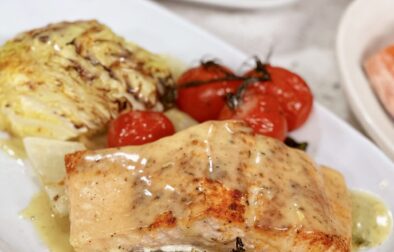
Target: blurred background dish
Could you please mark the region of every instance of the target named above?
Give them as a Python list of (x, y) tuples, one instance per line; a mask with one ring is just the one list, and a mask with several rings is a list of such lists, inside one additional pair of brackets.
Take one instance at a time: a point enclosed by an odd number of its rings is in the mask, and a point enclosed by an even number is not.
[(193, 3), (209, 5), (228, 8), (237, 9), (251, 9), (262, 8), (273, 7), (283, 5), (296, 1), (298, 0), (178, 0), (176, 1), (185, 2), (189, 2)]
[(390, 0), (371, 1), (369, 0), (355, 0), (348, 8), (344, 15), (340, 24), (337, 36), (337, 54), (339, 66), (342, 77), (342, 84), (352, 109), (366, 131), (375, 142), (394, 160), (394, 121), (384, 109), (378, 98), (375, 94), (363, 69), (362, 65), (366, 58), (384, 48), (394, 43), (394, 1)]

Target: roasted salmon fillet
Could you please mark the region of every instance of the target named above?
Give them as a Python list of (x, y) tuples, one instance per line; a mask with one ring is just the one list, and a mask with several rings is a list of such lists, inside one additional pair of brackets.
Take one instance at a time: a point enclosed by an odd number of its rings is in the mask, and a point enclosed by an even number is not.
[(203, 123), (150, 144), (113, 149), (77, 152), (66, 156), (67, 178), (66, 184), (70, 201), (71, 243), (77, 252), (120, 251), (139, 251), (143, 248), (157, 248), (168, 245), (189, 244), (207, 251), (230, 251), (241, 244), (246, 251), (342, 251), (351, 251), (351, 206), (345, 181), (341, 174), (334, 170), (317, 166), (304, 152), (289, 148), (277, 140), (255, 134), (241, 122), (231, 121), (220, 121)]
[(370, 57), (365, 60), (364, 64), (364, 68), (370, 81), (371, 85), (378, 97), (380, 101), (390, 116), (394, 119), (394, 45), (391, 45), (376, 53)]

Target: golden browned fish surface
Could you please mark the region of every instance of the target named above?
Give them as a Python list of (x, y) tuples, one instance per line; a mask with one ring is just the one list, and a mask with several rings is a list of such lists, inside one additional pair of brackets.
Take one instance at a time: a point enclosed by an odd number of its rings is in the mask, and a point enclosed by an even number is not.
[(162, 59), (132, 43), (126, 41), (117, 35), (104, 25), (96, 21), (78, 21), (52, 24), (46, 27), (29, 31), (21, 34), (0, 47), (0, 129), (6, 130), (19, 137), (32, 136), (41, 136), (59, 139), (66, 139), (75, 138), (84, 134), (93, 134), (104, 129), (109, 120), (117, 116), (117, 114), (127, 108), (138, 109), (162, 110), (166, 102), (171, 98), (173, 82), (170, 72), (165, 63)]
[(153, 143), (137, 147), (80, 152), (66, 156), (66, 162), (68, 178), (67, 185), (70, 203), (71, 243), (77, 251), (137, 251), (143, 247), (157, 248), (165, 245), (188, 244), (212, 251), (232, 251), (237, 237), (241, 238), (247, 251), (351, 251), (351, 214), (346, 184), (341, 174), (328, 168), (319, 168), (304, 152), (286, 147), (283, 143), (267, 137), (253, 135), (249, 129), (239, 122), (228, 121), (224, 122), (208, 122), (188, 129)]

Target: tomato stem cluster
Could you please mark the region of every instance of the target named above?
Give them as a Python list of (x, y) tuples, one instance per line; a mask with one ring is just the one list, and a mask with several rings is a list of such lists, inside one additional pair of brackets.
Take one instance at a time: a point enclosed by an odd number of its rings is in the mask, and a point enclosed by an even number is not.
[[(301, 126), (309, 115), (312, 107), (313, 97), (307, 83), (298, 75), (284, 68), (273, 66), (267, 63), (263, 63), (258, 57), (254, 57), (255, 67), (238, 76), (230, 69), (214, 61), (202, 61), (200, 65), (190, 69), (181, 75), (177, 82), (177, 91), (178, 96), (176, 102), (179, 108), (200, 122), (211, 120), (226, 120), (233, 119), (245, 121), (256, 133), (284, 140), (287, 132), (295, 129)], [(300, 147), (306, 147), (301, 143)]]
[(233, 110), (234, 110), (238, 107), (242, 100), (242, 98), (248, 86), (254, 83), (257, 83), (265, 80), (261, 78), (251, 77), (247, 77), (241, 84), (237, 89), (235, 93), (227, 93), (226, 96), (226, 103), (229, 108)]
[[(234, 110), (238, 107), (242, 100), (244, 94), (248, 86), (255, 83), (262, 83), (266, 81), (270, 81), (271, 77), (267, 69), (265, 64), (256, 56), (254, 57), (256, 66), (255, 70), (259, 75), (258, 77), (252, 76), (238, 76), (232, 73), (224, 72), (225, 77), (221, 78), (216, 78), (208, 80), (200, 81), (193, 81), (185, 83), (183, 85), (176, 87), (179, 89), (194, 87), (204, 85), (215, 83), (219, 83), (225, 81), (242, 81), (241, 85), (237, 89), (235, 93), (227, 93), (225, 99), (226, 97), (226, 104), (230, 109)], [(217, 66), (217, 62), (213, 60), (207, 61), (201, 61), (201, 65), (206, 68)]]

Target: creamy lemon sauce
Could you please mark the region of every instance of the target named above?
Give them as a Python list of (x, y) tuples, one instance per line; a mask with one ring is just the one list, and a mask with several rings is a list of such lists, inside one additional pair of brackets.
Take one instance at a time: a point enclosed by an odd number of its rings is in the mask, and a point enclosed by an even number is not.
[[(68, 217), (57, 217), (53, 214), (47, 196), (44, 192), (40, 192), (34, 196), (26, 209), (20, 214), (25, 218), (31, 220), (41, 239), (48, 247), (51, 252), (75, 252), (69, 242), (69, 227), (70, 225)], [(169, 252), (173, 251), (198, 252), (205, 251), (193, 247), (190, 245), (175, 245), (173, 246), (166, 246), (159, 248), (151, 249), (147, 248), (143, 251), (158, 251)]]
[[(281, 212), (277, 215), (270, 215), (247, 209), (242, 217), (250, 225), (286, 230), (302, 225), (307, 230), (323, 230), (329, 233), (336, 233), (338, 228), (333, 225), (332, 217), (326, 214), (325, 209), (329, 207), (322, 188), (312, 179), (320, 179), (319, 174), (312, 162), (301, 152), (290, 150), (284, 145), (275, 140), (255, 138), (249, 129), (238, 123), (209, 122), (197, 126), (189, 131), (183, 131), (169, 139), (142, 146), (124, 148), (118, 151), (110, 150), (101, 150), (87, 153), (78, 163), (78, 173), (69, 177), (70, 186), (68, 190), (71, 204), (70, 209), (85, 217), (83, 223), (77, 221), (76, 235), (83, 230), (95, 230), (105, 224), (106, 228), (110, 222), (121, 226), (116, 229), (130, 230), (151, 225), (163, 211), (170, 211), (177, 220), (182, 220), (188, 212), (184, 209), (190, 205), (194, 197), (199, 197), (199, 191), (208, 191), (212, 184), (200, 178), (206, 178), (212, 181), (218, 181), (226, 187), (241, 193), (246, 191), (250, 204), (267, 204), (265, 211)], [(94, 214), (87, 212), (78, 202), (90, 204), (100, 210)], [(292, 181), (292, 186), (279, 187), (284, 181)], [(112, 207), (104, 209), (100, 208), (101, 201)], [(303, 172), (311, 174), (310, 176), (294, 176)], [(107, 235), (111, 237), (111, 228), (108, 228)], [(81, 190), (85, 190), (85, 194), (79, 194)], [(114, 208), (118, 214), (113, 214)], [(291, 166), (291, 169), (282, 168)], [(113, 188), (112, 192), (106, 189)]]
[(364, 247), (372, 247), (380, 245), (388, 236), (392, 228), (392, 216), (386, 205), (379, 199), (368, 193), (357, 191), (351, 191), (352, 209), (352, 216), (353, 220), (352, 231), (352, 237), (353, 249), (357, 250)]
[[(347, 190), (343, 180), (336, 171), (326, 172), (323, 178), (316, 166), (303, 152), (291, 149), (276, 140), (253, 135), (249, 128), (238, 122), (207, 122), (180, 132), (170, 138), (165, 138), (153, 143), (136, 147), (130, 146), (125, 148), (84, 152), (81, 157), (75, 156), (79, 163), (76, 167), (72, 161), (69, 166), (68, 194), (70, 199), (70, 210), (79, 216), (74, 215), (72, 221), (73, 238), (86, 248), (91, 245), (80, 237), (88, 235), (94, 244), (98, 239), (114, 239), (137, 232), (141, 228), (154, 227), (163, 213), (167, 213), (169, 222), (175, 218), (177, 227), (184, 228), (186, 221), (200, 218), (200, 214), (209, 216), (205, 209), (229, 209), (230, 214), (219, 212), (225, 220), (241, 222), (251, 227), (278, 232), (288, 232), (290, 236), (295, 234), (295, 229), (301, 227), (305, 234), (317, 230), (342, 237), (349, 234), (343, 223), (351, 223), (350, 202), (346, 196)], [(337, 217), (329, 211), (330, 207), (347, 205), (349, 210)], [(211, 191), (220, 190), (218, 194), (228, 195), (232, 197), (232, 204), (212, 197)], [(201, 228), (184, 230), (189, 237), (201, 234)], [(255, 233), (254, 228), (245, 228), (245, 237), (252, 237)], [(226, 238), (216, 245), (221, 246), (232, 241), (232, 237)], [(331, 190), (325, 188), (326, 180)], [(88, 211), (85, 205), (95, 211)], [(244, 207), (247, 203), (253, 207)], [(141, 244), (138, 239), (134, 244)], [(115, 232), (121, 229), (123, 233)]]
[(18, 138), (11, 138), (9, 139), (0, 139), (0, 149), (2, 150), (11, 156), (16, 158), (19, 159), (25, 159), (26, 157), (26, 153), (24, 148), (22, 139)]
[[(78, 170), (71, 179), (69, 195), (74, 198), (74, 204), (69, 205), (74, 212), (82, 213), (84, 220), (83, 226), (74, 226), (77, 235), (82, 232), (99, 229), (104, 232), (109, 232), (108, 237), (114, 236), (108, 223), (113, 220), (124, 229), (151, 225), (166, 208), (180, 221), (185, 216), (184, 204), (190, 205), (191, 199), (186, 196), (211, 190), (208, 181), (195, 181), (196, 178), (209, 178), (211, 182), (219, 179), (228, 188), (241, 192), (248, 188), (247, 194), (239, 196), (248, 198), (249, 204), (254, 205), (268, 203), (272, 206), (272, 211), (281, 211), (281, 219), (261, 214), (252, 207), (247, 209), (241, 217), (251, 225), (265, 225), (263, 221), (268, 220), (272, 227), (285, 231), (293, 226), (302, 226), (307, 230), (325, 230), (329, 233), (348, 234), (348, 230), (341, 230), (341, 223), (349, 223), (350, 215), (343, 217), (337, 216), (336, 223), (329, 221), (336, 216), (326, 213), (327, 205), (335, 202), (341, 206), (348, 205), (350, 211), (350, 203), (346, 197), (339, 197), (336, 195), (346, 195), (347, 189), (336, 171), (325, 168), (321, 170), (327, 190), (327, 196), (321, 195), (319, 184), (298, 174), (309, 171), (310, 176), (318, 178), (318, 172), (302, 152), (287, 150), (284, 146), (272, 140), (259, 141), (250, 135), (250, 130), (235, 123), (218, 124), (213, 122), (201, 125), (190, 132), (184, 131), (171, 139), (171, 143), (165, 140), (138, 147), (128, 147), (118, 151), (108, 150), (91, 151), (82, 158)], [(353, 248), (378, 246), (387, 238), (392, 226), (391, 214), (382, 202), (369, 194), (355, 191), (351, 193), (353, 226)], [(23, 217), (31, 219), (42, 239), (53, 252), (69, 252), (73, 251), (69, 243), (69, 225), (68, 218), (59, 218), (54, 216), (45, 193), (41, 193), (32, 199), (31, 203), (23, 213)], [(82, 208), (76, 201), (93, 204), (98, 200), (105, 201), (111, 207), (93, 215)], [(86, 193), (86, 183), (95, 187), (91, 194)], [(279, 186), (281, 181), (292, 181), (291, 187)], [(246, 182), (256, 183), (261, 187), (245, 185)], [(187, 169), (190, 173), (180, 173), (178, 168)], [(83, 173), (89, 174), (79, 179), (78, 175)], [(106, 185), (110, 185), (113, 190), (108, 191)], [(96, 183), (87, 183), (87, 178)], [(114, 214), (123, 211), (127, 214)], [(85, 188), (85, 194), (79, 194)], [(314, 221), (317, 217), (321, 221)]]
[[(372, 247), (381, 244), (389, 235), (392, 225), (392, 218), (390, 213), (382, 201), (367, 193), (352, 190), (351, 195), (353, 206), (352, 212), (353, 222), (352, 234), (353, 248), (354, 252), (363, 247)], [(67, 217), (60, 218), (54, 216), (51, 210), (47, 196), (44, 192), (39, 192), (32, 200), (29, 205), (22, 213), (23, 217), (31, 220), (41, 238), (52, 252), (72, 252), (74, 251), (69, 243), (69, 222)]]
[(21, 215), (25, 218), (31, 220), (31, 221), (38, 233), (42, 241), (49, 247), (51, 252), (72, 252), (74, 251), (69, 242), (69, 228), (70, 226), (68, 217), (57, 217), (52, 213), (48, 198), (44, 192), (40, 192), (33, 198), (27, 208), (22, 211)]

